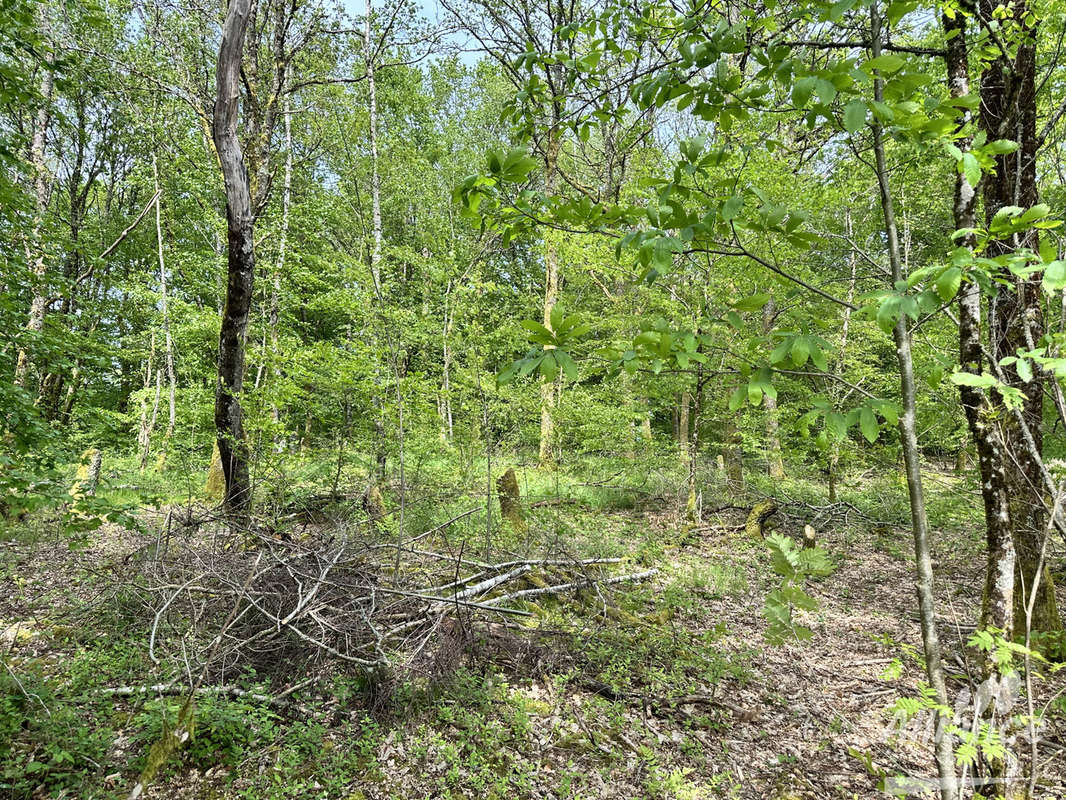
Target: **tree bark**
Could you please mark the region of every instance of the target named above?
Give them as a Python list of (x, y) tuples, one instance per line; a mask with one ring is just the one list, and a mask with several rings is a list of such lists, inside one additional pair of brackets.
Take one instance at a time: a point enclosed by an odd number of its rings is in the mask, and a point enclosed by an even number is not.
[[(857, 277), (857, 259), (854, 245), (849, 250), (848, 260), (850, 276), (849, 285), (842, 317), (840, 341), (836, 366), (836, 373), (842, 376), (845, 370), (852, 306), (855, 297)], [(833, 439), (827, 465), (827, 489), (829, 502), (833, 503), (837, 502), (837, 485), (841, 448), (841, 443)], [(849, 206), (845, 211), (845, 232), (850, 245), (853, 235), (853, 226), (851, 210)]]
[(156, 194), (155, 207), (155, 219), (157, 246), (157, 253), (160, 275), (161, 306), (164, 337), (164, 358), (168, 384), (168, 408), (169, 412), (168, 423), (157, 465), (160, 470), (164, 467), (170, 441), (173, 435), (176, 423), (176, 381), (173, 344), (170, 325), (169, 304), (161, 219), (161, 200), (158, 173), (157, 159), (153, 154), (152, 167)]
[(215, 418), (218, 446), (226, 482), (224, 507), (240, 521), (247, 516), (251, 500), (247, 446), (244, 437), (240, 395), (243, 386), (245, 359), (245, 337), (254, 285), (254, 217), (248, 176), (237, 131), (242, 50), (251, 10), (251, 0), (230, 0), (223, 26), (216, 73), (216, 97), (212, 128), (212, 135), (221, 166), (225, 186), (227, 222), (227, 284), (221, 324), (215, 410)]
[[(986, 523), (986, 572), (980, 623), (982, 628), (995, 627), (1008, 632), (1013, 628), (1014, 577), (1016, 557), (1011, 529), (1005, 462), (1005, 447), (993, 409), (986, 395), (979, 388), (961, 385), (960, 396), (969, 429), (976, 445)], [(959, 354), (961, 369), (979, 375), (983, 361), (981, 293), (977, 283), (965, 282), (959, 294)], [(946, 41), (946, 62), (950, 92), (954, 98), (968, 95), (970, 90), (965, 17), (956, 13), (954, 20), (944, 16), (942, 20)], [(955, 178), (953, 216), (956, 230), (976, 226), (976, 190), (961, 171)], [(972, 247), (977, 243), (971, 233), (958, 240), (961, 246)], [(961, 149), (969, 148), (973, 137), (966, 136), (957, 142)], [(971, 120), (968, 110), (960, 122), (964, 130)]]
[[(779, 429), (779, 424), (776, 398), (766, 394), (763, 398), (765, 413), (764, 420), (765, 424), (767, 447), (767, 466), (769, 477), (776, 479), (783, 479), (785, 475)], [(762, 332), (764, 336), (768, 336), (772, 328), (775, 314), (775, 307), (772, 299), (765, 304), (762, 313)]]
[[(286, 157), (284, 171), (282, 199), (282, 218), (278, 257), (273, 270), (268, 322), (272, 368), (272, 375), (274, 382), (273, 392), (276, 394), (281, 377), (279, 338), (281, 283), (285, 267), (290, 218), (293, 161), (290, 105), (287, 96), (283, 105)], [(271, 402), (271, 418), (276, 428), (280, 425), (280, 409), (275, 395)], [(275, 429), (275, 449), (279, 448), (282, 441), (281, 432)]]
[(687, 389), (681, 392), (678, 428), (678, 434), (680, 455), (682, 463), (687, 464), (690, 457), (689, 445), (690, 412), (691, 398), (691, 394)]
[[(904, 459), (911, 513), (915, 556), (917, 596), (919, 607), (927, 675), (938, 705), (948, 707), (946, 684), (935, 618), (934, 580), (916, 427), (916, 391), (910, 333), (907, 316), (902, 314), (893, 331), (901, 388), (902, 413), (898, 422)], [(881, 123), (874, 115), (872, 130), (874, 156), (893, 284), (897, 286), (904, 278), (893, 199), (890, 188)], [(951, 734), (947, 730), (951, 717), (937, 711), (934, 748), (942, 800), (958, 800), (958, 791)], [(871, 54), (875, 60), (881, 55), (881, 21), (878, 1), (871, 3)], [(883, 103), (884, 82), (875, 70), (874, 99)]]
[[(551, 231), (545, 233), (544, 250), (545, 272), (545, 281), (543, 315), (543, 325), (551, 331), (551, 314), (557, 302), (559, 287), (559, 268), (557, 247)], [(555, 403), (556, 381), (544, 381), (541, 385), (541, 423), (539, 447), (539, 462), (542, 467), (550, 464), (553, 459), (554, 422), (553, 413)], [(545, 149), (545, 193), (550, 196), (554, 194), (558, 187), (558, 160), (561, 147), (560, 133), (557, 128), (557, 118), (548, 133)]]
[[(1013, 5), (1014, 23), (1020, 26), (1013, 55), (1002, 54), (987, 64), (981, 76), (981, 103), (980, 126), (990, 139), (1013, 139), (1019, 146), (1016, 152), (997, 156), (995, 170), (984, 177), (982, 189), (987, 222), (1004, 206), (1032, 207), (1039, 202), (1036, 174), (1037, 143), (1036, 118), (1036, 39), (1039, 24), (1025, 0)], [(1014, 365), (1001, 367), (1009, 385), (1021, 391), (1024, 398), (1021, 416), (1032, 444), (1011, 414), (1001, 414), (1003, 446), (998, 454), (1003, 466), (1003, 488), (1009, 513), (1008, 524), (1015, 551), (1015, 586), (1036, 586), (1037, 566), (1047, 532), (1042, 459), (1044, 375), (1037, 369), (1029, 382), (1020, 378)], [(989, 301), (989, 358), (997, 365), (1002, 358), (1033, 349), (1044, 333), (1039, 272), (999, 286)], [(1054, 582), (1042, 579), (1031, 618), (1034, 631), (1062, 630), (1056, 607)], [(1036, 229), (988, 246), (988, 255), (993, 257), (1020, 249), (1039, 250)], [(1015, 623), (1025, 618), (1024, 592), (1014, 591), (1012, 616)], [(978, 12), (989, 23), (1000, 6), (991, 0), (981, 0)], [(996, 399), (995, 406), (1002, 409), (1002, 399)]]
[[(32, 336), (39, 334), (43, 329), (47, 308), (47, 288), (46, 281), (48, 269), (44, 244), (42, 240), (42, 228), (50, 200), (51, 188), (51, 178), (46, 159), (47, 136), (51, 121), (52, 102), (54, 89), (54, 77), (50, 54), (43, 59), (40, 89), (40, 105), (35, 116), (30, 146), (30, 159), (34, 181), (35, 213), (30, 245), (36, 249), (36, 253), (28, 254), (33, 265), (33, 285), (30, 309), (25, 330)], [(14, 376), (14, 385), (25, 388), (32, 357), (24, 344), (18, 351)], [(51, 32), (48, 4), (42, 4), (39, 9), (39, 24), (43, 38), (48, 39)]]
[(364, 40), (366, 73), (368, 82), (369, 120), (369, 130), (371, 153), (371, 178), (372, 230), (373, 240), (371, 254), (371, 268), (375, 289), (381, 295), (380, 261), (383, 239), (382, 219), (380, 200), (380, 184), (377, 129), (377, 105), (374, 54), (372, 44), (372, 17), (373, 13), (372, 0), (366, 0), (365, 11), (365, 36)]

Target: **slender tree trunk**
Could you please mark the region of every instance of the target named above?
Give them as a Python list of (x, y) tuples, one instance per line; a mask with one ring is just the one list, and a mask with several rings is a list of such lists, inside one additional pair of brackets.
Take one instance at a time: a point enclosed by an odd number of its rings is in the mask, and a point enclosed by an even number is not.
[[(768, 473), (771, 478), (778, 479), (784, 478), (785, 474), (779, 430), (779, 424), (776, 398), (766, 394), (763, 398), (765, 413), (765, 422), (767, 449), (767, 463)], [(765, 304), (762, 313), (762, 331), (764, 336), (768, 336), (772, 328), (775, 314), (775, 307), (772, 299)]]
[[(551, 331), (551, 313), (557, 302), (559, 287), (559, 269), (557, 245), (552, 232), (546, 232), (544, 244), (545, 280), (543, 315), (543, 324)], [(556, 381), (543, 381), (541, 385), (541, 423), (539, 449), (539, 462), (542, 467), (547, 465), (553, 460), (553, 448), (554, 426), (553, 411), (555, 404)], [(549, 132), (545, 148), (545, 192), (550, 196), (554, 194), (558, 186), (558, 162), (561, 146), (560, 133), (554, 124)]]
[[(142, 427), (140, 463), (139, 468), (141, 472), (145, 470), (150, 452), (152, 435), (157, 421), (162, 387), (162, 370), (158, 369), (155, 372), (155, 391), (150, 415), (144, 414), (147, 404), (147, 395), (142, 404)], [(146, 391), (150, 382), (146, 378)]]
[[(273, 391), (275, 395), (271, 402), (271, 418), (276, 428), (280, 423), (280, 410), (276, 397), (281, 376), (279, 341), (279, 331), (281, 284), (286, 262), (290, 215), (293, 161), (290, 102), (286, 95), (283, 108), (286, 157), (284, 171), (282, 201), (282, 220), (279, 244), (279, 253), (273, 270), (268, 322), (273, 378), (274, 382)], [(280, 430), (276, 430), (274, 436), (276, 450), (283, 440), (280, 434)]]
[(365, 9), (365, 66), (368, 83), (369, 121), (369, 129), (371, 153), (371, 190), (372, 212), (372, 232), (373, 240), (370, 258), (372, 275), (376, 290), (380, 295), (381, 289), (380, 262), (383, 240), (382, 220), (380, 198), (380, 183), (377, 130), (378, 117), (374, 55), (372, 43), (372, 19), (373, 13), (372, 0), (366, 0)]
[(450, 344), (450, 337), (454, 315), (454, 310), (450, 308), (450, 299), (452, 284), (450, 280), (445, 294), (444, 323), (442, 334), (442, 348), (443, 352), (442, 369), (441, 404), (442, 437), (445, 442), (451, 442), (454, 435), (454, 424), (451, 401), (451, 372), (452, 352)]
[(682, 463), (687, 463), (690, 457), (689, 446), (690, 411), (691, 399), (691, 393), (686, 389), (681, 393), (680, 404), (678, 428), (679, 449)]
[[(915, 556), (916, 582), (927, 676), (938, 704), (949, 708), (945, 677), (935, 618), (934, 580), (916, 427), (916, 384), (914, 374), (910, 332), (906, 315), (902, 315), (893, 332), (901, 385), (902, 412), (899, 423), (911, 511)], [(890, 189), (881, 124), (875, 115), (872, 126), (874, 156), (893, 284), (897, 284), (904, 279), (892, 194)], [(942, 800), (958, 800), (958, 791), (951, 734), (947, 730), (951, 717), (937, 712), (934, 747)], [(878, 1), (871, 4), (871, 50), (874, 60), (881, 55), (881, 21)], [(884, 80), (875, 71), (874, 84), (874, 99), (883, 103)]]
[(161, 220), (161, 205), (157, 160), (154, 154), (152, 161), (154, 186), (156, 192), (155, 209), (155, 220), (157, 244), (157, 253), (160, 276), (161, 306), (164, 337), (164, 359), (168, 385), (168, 423), (158, 461), (157, 468), (163, 470), (170, 443), (176, 424), (176, 381), (173, 344), (170, 325), (169, 302)]
[[(850, 246), (848, 259), (850, 278), (846, 300), (848, 304), (843, 310), (840, 341), (836, 366), (836, 372), (839, 376), (844, 374), (850, 326), (850, 319), (856, 290), (857, 272), (857, 259), (854, 246)], [(841, 448), (840, 442), (834, 440), (831, 446), (827, 467), (828, 501), (834, 504), (837, 500), (837, 485)], [(851, 210), (849, 206), (845, 211), (845, 232), (850, 245), (853, 235), (853, 226)]]
[[(26, 329), (34, 337), (42, 331), (47, 310), (47, 278), (48, 268), (42, 233), (42, 229), (50, 201), (51, 187), (51, 177), (46, 158), (47, 137), (51, 119), (54, 78), (50, 56), (46, 56), (41, 67), (40, 104), (35, 117), (30, 145), (30, 159), (34, 180), (35, 213), (32, 233), (29, 242), (36, 252), (28, 254), (33, 265), (33, 284), (31, 302)], [(32, 358), (24, 344), (18, 351), (14, 376), (15, 385), (25, 389)], [(50, 36), (49, 4), (42, 4), (39, 9), (39, 24), (44, 40)]]
[(743, 492), (744, 488), (743, 455), (743, 448), (742, 439), (734, 418), (731, 414), (725, 422), (723, 434), (723, 457), (726, 475), (730, 490), (735, 493)]
[(251, 0), (230, 0), (223, 27), (216, 74), (217, 91), (213, 118), (212, 135), (219, 158), (225, 185), (228, 234), (226, 296), (221, 325), (215, 412), (218, 445), (226, 481), (225, 507), (241, 521), (247, 514), (251, 500), (247, 445), (244, 436), (240, 395), (243, 385), (245, 361), (245, 337), (254, 285), (254, 218), (248, 176), (237, 132), (242, 51), (251, 8)]

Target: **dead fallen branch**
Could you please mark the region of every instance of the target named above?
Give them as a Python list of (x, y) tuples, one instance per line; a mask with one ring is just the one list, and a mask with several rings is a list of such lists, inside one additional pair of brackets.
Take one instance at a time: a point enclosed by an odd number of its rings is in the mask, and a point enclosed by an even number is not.
[[(192, 540), (175, 543), (167, 559), (145, 561), (139, 587), (149, 609), (149, 655), (153, 662), (187, 672), (198, 667), (208, 676), (205, 684), (226, 687), (236, 665), (276, 679), (289, 680), (293, 674), (330, 666), (373, 672), (407, 667), (419, 655), (444, 645), (448, 631), (467, 627), (467, 616), (530, 617), (533, 613), (512, 603), (543, 595), (645, 580), (656, 570), (613, 576), (606, 571), (622, 559), (553, 557), (506, 560), (495, 564), (406, 546), (402, 571), (395, 571), (395, 545), (366, 544), (349, 531), (296, 541), (280, 541), (268, 536), (257, 536), (243, 548), (206, 548)], [(220, 609), (232, 606), (234, 612), (223, 619)]]

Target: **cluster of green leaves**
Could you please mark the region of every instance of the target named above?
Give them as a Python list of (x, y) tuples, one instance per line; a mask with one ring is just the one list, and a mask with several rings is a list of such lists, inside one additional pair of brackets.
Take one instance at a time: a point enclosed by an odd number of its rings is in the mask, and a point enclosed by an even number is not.
[(808, 640), (813, 634), (810, 629), (795, 623), (793, 616), (794, 608), (810, 612), (817, 609), (817, 601), (805, 591), (806, 582), (811, 578), (827, 576), (833, 572), (834, 567), (825, 550), (819, 547), (798, 548), (791, 538), (779, 533), (767, 536), (766, 543), (771, 553), (771, 564), (774, 572), (782, 578), (779, 586), (767, 595), (764, 607), (764, 614), (769, 624), (766, 633), (769, 642), (779, 644), (791, 639)]
[(537, 370), (546, 381), (554, 380), (560, 370), (571, 380), (576, 381), (578, 377), (578, 367), (568, 351), (591, 330), (591, 326), (581, 321), (578, 315), (565, 315), (561, 306), (556, 304), (549, 315), (550, 328), (534, 320), (523, 320), (520, 324), (529, 331), (529, 342), (534, 346), (524, 357), (513, 363), (498, 374), (497, 385), (505, 385), (518, 378), (527, 376)]

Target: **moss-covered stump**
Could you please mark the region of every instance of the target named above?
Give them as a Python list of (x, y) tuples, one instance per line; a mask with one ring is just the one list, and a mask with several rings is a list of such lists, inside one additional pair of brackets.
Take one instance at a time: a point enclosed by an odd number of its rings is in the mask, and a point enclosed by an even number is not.
[(214, 502), (220, 502), (225, 495), (225, 477), (217, 441), (214, 444), (212, 458), (206, 478), (204, 492), (207, 499)]
[(506, 472), (497, 479), (496, 484), (501, 517), (511, 523), (515, 530), (521, 531), (526, 529), (526, 524), (521, 504), (520, 492), (516, 474), (513, 468), (509, 468)]
[(778, 512), (778, 508), (776, 502), (772, 499), (768, 499), (753, 506), (747, 518), (745, 529), (747, 535), (752, 538), (765, 538), (765, 532), (767, 521)]
[(383, 522), (387, 515), (387, 511), (382, 493), (379, 487), (375, 484), (368, 487), (362, 498), (362, 505), (372, 525), (375, 529)]

